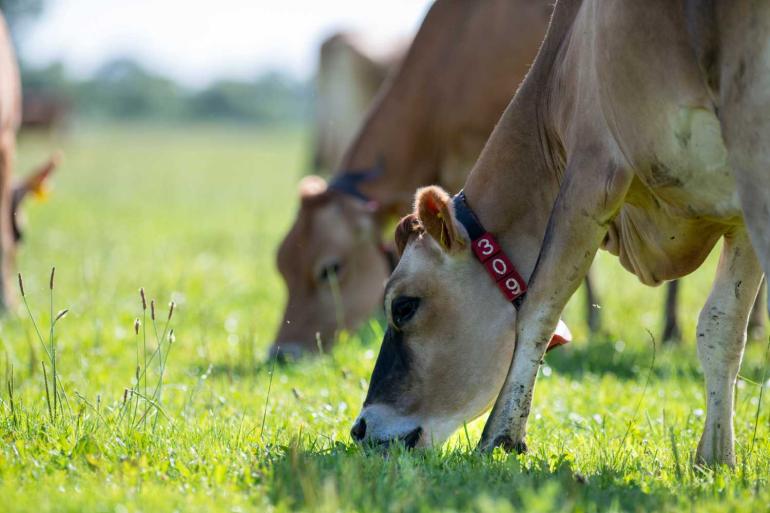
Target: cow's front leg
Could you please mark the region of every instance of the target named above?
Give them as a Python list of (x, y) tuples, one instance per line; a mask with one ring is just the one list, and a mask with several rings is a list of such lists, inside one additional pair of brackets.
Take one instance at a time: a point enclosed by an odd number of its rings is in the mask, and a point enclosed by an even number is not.
[(526, 423), (532, 400), (536, 375), (563, 308), (586, 274), (600, 245), (607, 233), (609, 223), (616, 214), (631, 181), (630, 173), (618, 169), (605, 161), (596, 161), (590, 152), (581, 152), (586, 158), (581, 162), (570, 162), (556, 203), (552, 211), (538, 263), (530, 280), (529, 289), (517, 316), (517, 340), (512, 363), (505, 381), (485, 427), (479, 446), (481, 451), (489, 451), (498, 446), (520, 452), (526, 449), (525, 438)]
[(704, 431), (697, 449), (697, 462), (708, 465), (719, 464), (735, 465), (733, 433), (733, 406), (734, 388), (745, 345), (748, 317), (760, 285), (762, 274), (760, 266), (744, 228), (725, 236), (725, 241), (712, 290), (706, 303), (700, 313), (697, 330), (698, 355), (704, 370), (707, 394), (707, 412)]

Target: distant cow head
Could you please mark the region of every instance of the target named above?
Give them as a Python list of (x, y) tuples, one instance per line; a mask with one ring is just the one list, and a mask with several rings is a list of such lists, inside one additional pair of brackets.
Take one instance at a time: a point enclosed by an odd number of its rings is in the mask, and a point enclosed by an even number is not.
[(292, 228), (280, 246), (277, 263), (288, 290), (288, 299), (283, 319), (271, 349), (271, 355), (289, 355), (295, 357), (304, 352), (316, 352), (319, 338), (325, 346), (330, 343), (339, 329), (353, 329), (367, 318), (380, 302), (384, 283), (389, 273), (389, 264), (380, 246), (379, 230), (373, 212), (364, 202), (327, 188), (326, 182), (318, 177), (313, 176), (304, 178), (300, 185), (300, 210)]
[(514, 349), (516, 312), (473, 257), (467, 232), (456, 220), (450, 198), (441, 188), (429, 187), (418, 191), (414, 213), (402, 220), (396, 231), (396, 242), (402, 256), (386, 287), (385, 304), (388, 326), (373, 372), (363, 409), (350, 433), (355, 440), (384, 443), (400, 439), (410, 446), (440, 443), (465, 422), (476, 418), (490, 407), (503, 383)]

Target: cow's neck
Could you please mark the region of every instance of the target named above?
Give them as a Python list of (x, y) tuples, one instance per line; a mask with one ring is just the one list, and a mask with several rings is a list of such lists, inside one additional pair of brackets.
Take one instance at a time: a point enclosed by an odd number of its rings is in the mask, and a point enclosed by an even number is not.
[(552, 89), (552, 72), (564, 47), (561, 43), (569, 36), (571, 23), (580, 5), (578, 0), (558, 4), (547, 36), (532, 69), (500, 120), (467, 181), (464, 189), (469, 204), (487, 230), (496, 236), (522, 277), (528, 281), (536, 265), (552, 209), (558, 194), (564, 159), (563, 151), (554, 127), (552, 114), (560, 110), (560, 102), (569, 101)]
[(400, 73), (406, 77), (402, 84), (396, 84), (376, 103), (342, 161), (339, 173), (372, 173), (371, 177), (359, 183), (358, 188), (363, 194), (378, 204), (385, 215), (404, 214), (408, 209), (415, 190), (419, 185), (435, 181), (435, 177), (431, 175), (437, 168), (428, 149), (432, 146), (426, 139), (424, 124), (424, 109), (420, 107), (420, 94), (422, 89), (408, 80), (409, 73)]
[(464, 188), (468, 202), (487, 231), (495, 235), (522, 276), (528, 281), (536, 263), (545, 233), (551, 210), (558, 193), (558, 172), (548, 163), (534, 126), (518, 125), (511, 109), (517, 109), (517, 105), (512, 105), (489, 141), (479, 161), (472, 171)]
[[(342, 161), (341, 171), (346, 172), (372, 169), (379, 164), (383, 166), (382, 173), (377, 179), (361, 184), (361, 191), (380, 204), (384, 212), (391, 215), (404, 215), (411, 207), (415, 191), (419, 186), (441, 182), (439, 174), (447, 154), (447, 142), (442, 135), (446, 105), (441, 101), (447, 94), (447, 88), (455, 87), (458, 78), (452, 74), (452, 67), (446, 70), (446, 64), (463, 53), (459, 51), (475, 34), (465, 33), (475, 25), (468, 22), (483, 7), (494, 7), (494, 3), (456, 2), (439, 2), (431, 8), (401, 66), (387, 81), (364, 122), (362, 127)], [(474, 150), (468, 160), (476, 157)], [(451, 108), (462, 109), (462, 104)]]

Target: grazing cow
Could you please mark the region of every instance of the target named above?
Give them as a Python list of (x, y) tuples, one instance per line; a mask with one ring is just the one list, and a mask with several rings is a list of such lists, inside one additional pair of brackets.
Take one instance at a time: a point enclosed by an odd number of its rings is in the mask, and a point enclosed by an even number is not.
[(535, 56), (547, 26), (551, 8), (546, 0), (438, 0), (431, 8), (398, 70), (389, 78), (329, 185), (319, 177), (307, 177), (300, 183), (300, 212), (278, 251), (278, 266), (289, 292), (287, 307), (270, 353), (296, 355), (305, 351), (316, 351), (318, 338), (328, 345), (338, 328), (354, 329), (381, 304), (383, 284), (392, 269), (392, 256), (381, 244), (382, 228), (410, 210), (414, 189), (435, 182), (452, 189), (461, 186), (495, 124)]
[(17, 60), (4, 18), (0, 13), (0, 310), (4, 310), (14, 303), (16, 284), (14, 276), (16, 247), (22, 236), (19, 209), (21, 203), (29, 192), (39, 191), (56, 166), (59, 157), (54, 157), (24, 180), (16, 185), (11, 183), (16, 147), (16, 135), (21, 123), (22, 104), (20, 79)]
[(344, 33), (336, 33), (325, 40), (321, 45), (316, 80), (316, 120), (313, 165), (315, 172), (328, 171), (336, 168), (342, 158), (344, 150), (349, 146), (366, 112), (390, 69), (396, 65), (403, 52), (399, 50), (393, 50), (382, 57), (369, 50), (352, 35)]
[[(698, 268), (719, 240), (724, 241), (713, 287), (697, 322), (697, 352), (705, 373), (707, 416), (697, 452), (698, 463), (734, 465), (733, 416), (734, 387), (745, 344), (747, 319), (763, 275), (744, 224), (731, 162), (747, 165), (768, 154), (759, 130), (768, 127), (770, 12), (766, 3), (652, 0), (566, 0), (557, 2), (550, 28), (533, 67), (499, 122), (461, 192), (452, 199), (438, 187), (424, 188), (417, 193), (414, 213), (400, 222), (395, 239), (403, 254), (386, 287), (385, 302), (389, 322), (362, 411), (351, 432), (354, 439), (382, 442), (401, 438), (408, 446), (435, 444), (494, 405), (480, 441), (479, 449), (525, 450), (525, 429), (539, 366), (562, 309), (586, 273), (599, 246), (618, 256), (622, 265), (648, 286), (684, 276)], [(725, 24), (717, 31), (703, 6), (715, 6)]]

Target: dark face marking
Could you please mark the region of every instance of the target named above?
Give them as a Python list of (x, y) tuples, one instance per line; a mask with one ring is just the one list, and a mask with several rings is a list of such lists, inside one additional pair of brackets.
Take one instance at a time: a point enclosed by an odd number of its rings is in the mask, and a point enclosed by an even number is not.
[(369, 389), (363, 407), (373, 404), (392, 404), (397, 403), (402, 394), (408, 387), (410, 379), (410, 370), (412, 362), (412, 356), (409, 350), (403, 342), (403, 332), (388, 326), (371, 378)]

